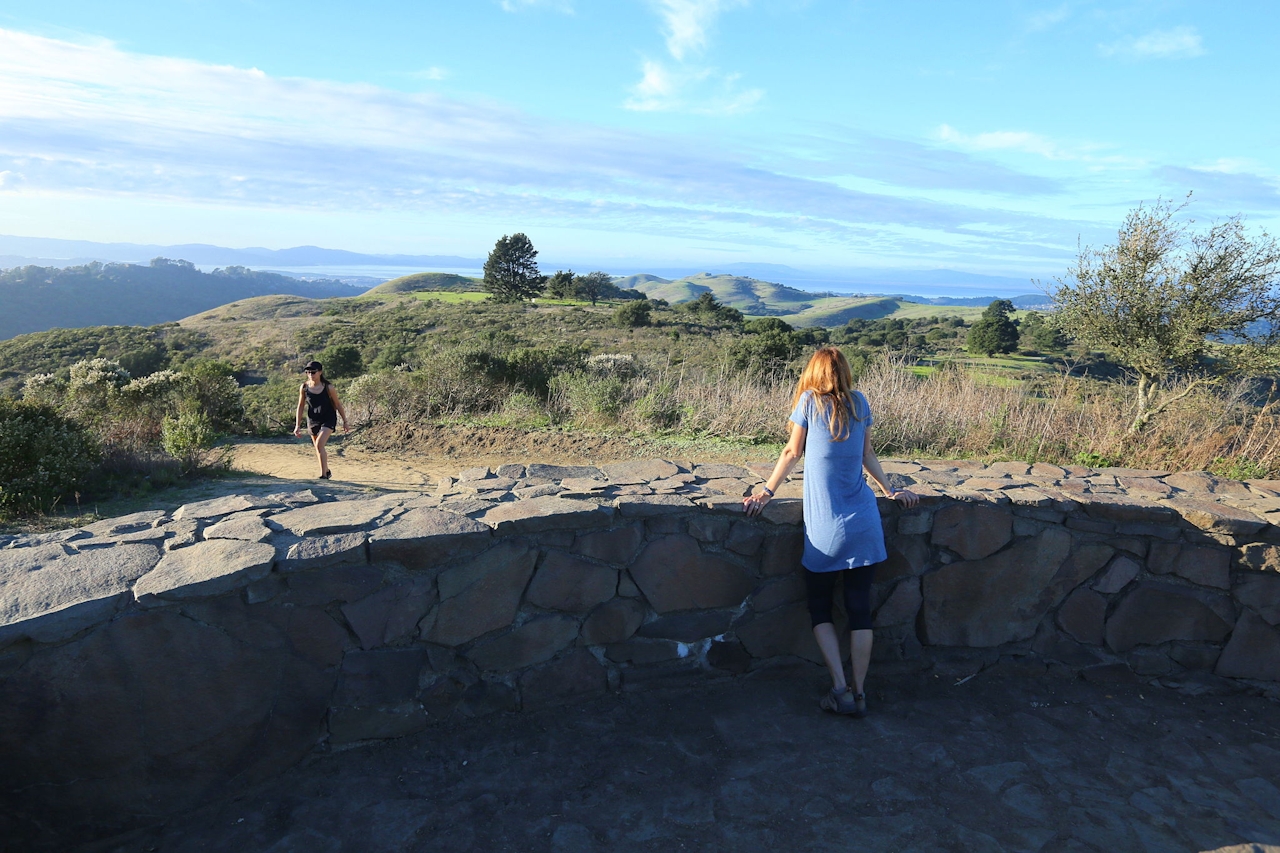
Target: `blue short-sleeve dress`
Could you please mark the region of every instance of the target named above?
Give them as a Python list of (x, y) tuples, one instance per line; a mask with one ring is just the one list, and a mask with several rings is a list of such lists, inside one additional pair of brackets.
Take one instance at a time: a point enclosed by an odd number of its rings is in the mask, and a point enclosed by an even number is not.
[(848, 436), (844, 441), (832, 441), (827, 419), (813, 392), (805, 392), (789, 419), (807, 430), (803, 487), (803, 500), (805, 539), (802, 565), (812, 572), (828, 572), (860, 567), (884, 561), (887, 557), (880, 517), (874, 493), (863, 475), (863, 450), (866, 431), (872, 423), (870, 408), (864, 396), (856, 390), (853, 395), (854, 418), (850, 418)]

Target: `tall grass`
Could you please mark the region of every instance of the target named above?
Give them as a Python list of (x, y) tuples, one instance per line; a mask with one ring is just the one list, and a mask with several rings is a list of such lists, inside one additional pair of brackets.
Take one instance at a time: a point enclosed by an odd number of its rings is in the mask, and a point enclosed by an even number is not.
[[(1280, 402), (1251, 400), (1248, 385), (1196, 391), (1137, 435), (1127, 432), (1132, 419), (1129, 387), (1068, 375), (992, 384), (987, 376), (947, 366), (920, 377), (905, 363), (882, 359), (867, 366), (858, 383), (874, 411), (873, 443), (880, 455), (913, 458), (970, 458), (1180, 470), (1210, 470), (1236, 477), (1261, 477), (1280, 472)], [(629, 432), (635, 434), (708, 436), (748, 443), (784, 441), (794, 376), (783, 372), (763, 375), (731, 370), (649, 366), (629, 357), (594, 357), (582, 367), (553, 376), (543, 397), (467, 376), (456, 361), (442, 360), (433, 370), (365, 376), (351, 385), (349, 407), (363, 422), (384, 423), (481, 417), (486, 423)]]

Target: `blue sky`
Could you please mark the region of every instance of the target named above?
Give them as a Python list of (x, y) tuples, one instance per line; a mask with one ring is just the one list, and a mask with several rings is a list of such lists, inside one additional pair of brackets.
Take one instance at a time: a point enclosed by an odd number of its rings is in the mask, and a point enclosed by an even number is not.
[(1141, 201), (1195, 194), (1189, 211), (1201, 221), (1239, 213), (1274, 232), (1280, 215), (1280, 66), (1272, 58), (1280, 14), (1270, 2), (861, 2), (857, 0), (467, 0), (369, 3), (179, 0), (164, 3), (0, 0), (0, 233), (108, 241), (280, 247), (311, 244), (362, 251), (483, 256), (500, 234), (525, 231), (546, 256), (609, 269), (752, 262), (813, 268), (892, 267), (1043, 276), (1063, 273), (1077, 246), (1111, 239), (1124, 212)]

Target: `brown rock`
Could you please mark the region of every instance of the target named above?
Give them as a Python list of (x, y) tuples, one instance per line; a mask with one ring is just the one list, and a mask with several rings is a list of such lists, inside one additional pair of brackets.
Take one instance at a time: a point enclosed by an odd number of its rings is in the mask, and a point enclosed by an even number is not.
[(1105, 599), (1095, 592), (1084, 588), (1077, 588), (1066, 600), (1058, 611), (1057, 618), (1059, 626), (1078, 642), (1093, 645), (1101, 645), (1103, 641), (1104, 624), (1107, 604)]
[(1137, 477), (1121, 477), (1120, 485), (1133, 495), (1154, 499), (1159, 499), (1171, 496), (1174, 492), (1173, 488), (1158, 479)]
[(1159, 574), (1173, 573), (1201, 585), (1224, 589), (1230, 588), (1230, 551), (1220, 548), (1162, 543), (1155, 543), (1148, 564), (1152, 572)]
[(548, 660), (576, 639), (579, 627), (577, 620), (573, 617), (556, 615), (536, 618), (506, 634), (478, 643), (466, 656), (481, 669), (499, 672), (509, 672)]
[(876, 581), (883, 583), (903, 577), (917, 576), (923, 574), (929, 563), (931, 550), (924, 536), (905, 536), (901, 535), (886, 540), (887, 560), (877, 571)]
[(781, 605), (804, 600), (806, 596), (806, 590), (802, 575), (797, 572), (765, 583), (753, 595), (751, 601), (751, 608), (757, 612), (765, 612)]
[(733, 527), (725, 543), (727, 549), (743, 555), (749, 556), (757, 553), (765, 538), (765, 532), (756, 525), (745, 522), (737, 522)]
[(523, 674), (519, 681), (522, 702), (524, 710), (536, 710), (603, 694), (607, 689), (607, 672), (587, 650), (577, 650), (554, 662)]
[(456, 646), (487, 633), (510, 625), (515, 618), (523, 592), (533, 571), (538, 552), (519, 543), (505, 542), (473, 559), (469, 564), (442, 572), (439, 577), (439, 593), (441, 602), (432, 621), (430, 615), (422, 627), (424, 637), (442, 645)]
[(721, 558), (702, 553), (696, 540), (686, 535), (671, 535), (649, 543), (631, 568), (631, 576), (657, 612), (664, 613), (679, 610), (737, 606), (754, 586), (749, 575), (740, 567)]
[(1012, 529), (1012, 513), (1008, 510), (984, 504), (952, 504), (937, 511), (934, 520), (932, 535), (932, 543), (950, 548), (966, 560), (976, 560), (993, 554), (1010, 541)]
[(1228, 505), (1205, 500), (1195, 500), (1179, 498), (1166, 501), (1184, 520), (1204, 531), (1237, 536), (1251, 536), (1267, 526), (1267, 522), (1248, 512)]
[(583, 612), (614, 597), (618, 584), (618, 570), (604, 567), (562, 551), (553, 550), (548, 552), (529, 587), (528, 600), (539, 607), (568, 612)]
[(632, 524), (626, 527), (577, 535), (574, 547), (576, 552), (603, 562), (618, 564), (625, 564), (630, 561), (643, 540), (644, 534), (641, 524)]
[(1101, 578), (1093, 584), (1093, 589), (1104, 594), (1113, 594), (1121, 590), (1136, 578), (1140, 571), (1140, 566), (1132, 559), (1121, 554), (1113, 560)]
[(1069, 555), (1071, 536), (1059, 528), (1049, 528), (1036, 537), (1024, 540), (999, 553), (981, 560), (950, 564), (924, 577), (924, 625), (929, 644), (988, 647), (1031, 637), (1041, 619), (1056, 602), (1055, 593), (1066, 594), (1066, 582), (1053, 583)]
[(1061, 478), (1066, 475), (1066, 470), (1058, 466), (1047, 463), (1035, 463), (1031, 468), (1029, 473), (1033, 476), (1043, 478), (1056, 480)]
[(1141, 584), (1123, 599), (1107, 621), (1105, 632), (1106, 643), (1113, 651), (1124, 653), (1140, 645), (1156, 645), (1172, 640), (1219, 642), (1231, 631), (1230, 615), (1231, 609), (1226, 597), (1157, 581), (1149, 581)]
[(1246, 610), (1236, 624), (1230, 640), (1219, 659), (1214, 672), (1220, 676), (1275, 681), (1280, 681), (1280, 633), (1259, 616)]
[(782, 530), (767, 539), (761, 561), (761, 572), (765, 577), (783, 575), (798, 571), (801, 567), (804, 541), (802, 532), (798, 530)]
[(1271, 625), (1280, 625), (1280, 575), (1270, 573), (1264, 574), (1238, 574), (1233, 592), (1238, 601), (1255, 612)]
[(359, 601), (343, 605), (342, 612), (365, 650), (392, 644), (413, 635), (419, 622), (437, 601), (430, 579), (420, 577), (401, 582), (381, 590)]
[(1280, 572), (1280, 546), (1263, 543), (1251, 543), (1240, 548), (1240, 563), (1245, 567), (1256, 571), (1273, 572)]
[(631, 599), (618, 599), (598, 606), (588, 617), (581, 628), (581, 635), (586, 645), (603, 645), (623, 642), (631, 638), (643, 622), (645, 611), (643, 604)]
[(878, 628), (893, 625), (913, 623), (922, 603), (920, 580), (916, 578), (909, 578), (897, 584), (887, 599), (874, 614), (873, 626)]

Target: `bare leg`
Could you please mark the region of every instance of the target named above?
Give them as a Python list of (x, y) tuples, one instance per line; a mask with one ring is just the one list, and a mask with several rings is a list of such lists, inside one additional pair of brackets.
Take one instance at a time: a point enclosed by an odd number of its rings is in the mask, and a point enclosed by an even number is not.
[(326, 445), (329, 438), (332, 433), (331, 429), (327, 427), (322, 427), (318, 434), (313, 439), (313, 441), (320, 466), (322, 477), (329, 469), (328, 467)]
[[(870, 628), (851, 631), (851, 652), (854, 686), (854, 694), (861, 694), (863, 690), (864, 679), (869, 665), (873, 640), (873, 632)], [(834, 641), (834, 631), (832, 627), (832, 635)]]
[[(814, 635), (833, 680), (833, 686), (837, 693), (843, 692), (847, 686), (838, 640), (833, 623), (828, 622), (817, 624), (813, 629)], [(867, 668), (864, 664), (863, 671)]]

